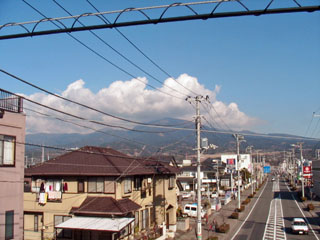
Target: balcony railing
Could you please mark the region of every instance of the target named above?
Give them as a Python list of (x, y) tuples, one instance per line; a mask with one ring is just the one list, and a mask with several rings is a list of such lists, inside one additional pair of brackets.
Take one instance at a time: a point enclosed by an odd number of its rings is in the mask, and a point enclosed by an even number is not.
[(19, 97), (15, 95), (0, 88), (0, 110), (8, 111), (10, 112), (19, 113), (23, 112), (23, 101), (22, 97)]

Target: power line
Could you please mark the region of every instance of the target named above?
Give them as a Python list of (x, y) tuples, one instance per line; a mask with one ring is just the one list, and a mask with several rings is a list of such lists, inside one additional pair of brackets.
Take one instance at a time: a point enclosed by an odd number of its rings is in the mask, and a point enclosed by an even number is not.
[[(62, 114), (67, 115), (71, 117), (86, 121), (92, 123), (105, 126), (107, 127), (116, 128), (122, 129), (130, 131), (148, 133), (168, 133), (166, 132), (147, 131), (143, 130), (132, 129), (122, 126), (108, 124), (93, 120), (89, 120), (85, 118), (69, 113), (52, 107), (45, 105), (27, 98), (7, 91), (9, 93), (13, 95), (21, 98), (27, 101), (40, 106), (51, 110)], [(162, 127), (160, 128), (164, 128), (166, 127)], [(155, 127), (157, 126), (152, 126)]]
[[(171, 7), (179, 6), (182, 4), (172, 4), (164, 10), (160, 17), (155, 19), (151, 19), (148, 15), (141, 10), (128, 8), (121, 11), (120, 12), (114, 23), (110, 24), (95, 25), (82, 27), (74, 27), (74, 25), (80, 17), (89, 16), (96, 16), (100, 18), (101, 13), (93, 13), (95, 14), (88, 13), (75, 16), (72, 16), (72, 18), (78, 18), (74, 22), (71, 27), (67, 28), (60, 20), (64, 19), (68, 19), (68, 17), (52, 18), (47, 18), (37, 21), (33, 21), (22, 23), (8, 23), (0, 26), (0, 29), (5, 27), (12, 26), (19, 26), (23, 28), (28, 33), (13, 34), (0, 36), (0, 40), (7, 39), (28, 37), (44, 35), (75, 32), (82, 31), (121, 27), (136, 26), (141, 25), (154, 24), (172, 22), (194, 20), (205, 20), (215, 18), (235, 17), (244, 16), (258, 16), (272, 14), (294, 13), (301, 12), (311, 12), (320, 11), (320, 6), (304, 6), (298, 5), (298, 7), (294, 7), (280, 8), (269, 9), (269, 5), (263, 9), (254, 10), (250, 10), (239, 0), (233, 1), (239, 3), (244, 9), (243, 11), (221, 12), (215, 12), (217, 6), (209, 13), (199, 14), (193, 10), (189, 5), (188, 9), (192, 11), (193, 15), (182, 16), (174, 17), (170, 17), (164, 18), (163, 16), (167, 11)], [(138, 11), (144, 15), (148, 20), (141, 20), (129, 22), (116, 22), (123, 12)], [(54, 21), (58, 22), (64, 26), (64, 28), (58, 27), (58, 29), (40, 31), (34, 32), (35, 28), (39, 23), (47, 21), (54, 22)], [(29, 24), (31, 23), (36, 23), (31, 33), (23, 24)], [(222, 2), (220, 1), (218, 5)], [(295, 0), (292, 1), (296, 2)]]
[[(92, 120), (89, 120), (82, 117), (65, 112), (45, 105), (29, 99), (25, 97), (6, 91), (8, 93), (26, 100), (30, 102), (43, 107), (75, 118), (93, 123), (101, 125), (108, 126), (106, 127), (120, 128), (131, 131), (149, 133), (168, 133), (166, 132), (155, 132), (132, 129), (131, 129), (121, 126), (110, 125), (100, 122)], [(241, 135), (248, 136), (256, 136), (268, 138), (284, 139), (299, 140), (304, 140), (319, 141), (320, 139), (316, 138), (297, 137), (279, 136), (269, 135), (254, 133), (241, 133)], [(174, 130), (191, 131), (195, 131), (195, 129), (187, 128), (176, 127), (166, 126), (162, 126), (158, 128), (161, 128)], [(208, 130), (202, 130), (202, 132), (215, 133), (225, 134), (229, 134), (233, 135), (237, 132), (232, 131)], [(154, 127), (158, 127), (156, 126), (151, 126)]]
[(72, 100), (61, 96), (52, 92), (40, 87), (12, 74), (2, 69), (0, 69), (0, 73), (1, 72), (13, 78), (30, 86), (44, 92), (48, 94), (56, 97), (66, 101), (80, 106), (102, 114), (113, 118), (127, 122), (132, 123), (139, 125), (157, 127), (175, 126), (177, 125), (165, 125), (157, 124), (145, 123), (131, 120), (127, 119), (108, 113), (89, 106)]
[[(169, 96), (179, 99), (182, 99), (178, 97), (169, 93), (165, 92), (158, 88), (157, 88), (150, 84), (144, 82), (137, 77), (127, 71), (111, 61), (99, 53), (77, 38), (73, 36), (70, 32), (66, 32), (68, 35), (69, 36), (83, 46), (96, 55), (116, 68), (127, 75), (148, 86), (153, 89)], [(44, 17), (47, 18), (45, 15), (25, 0), (21, 0), (25, 3), (35, 11)], [(58, 28), (61, 30), (63, 30), (59, 25), (54, 22), (50, 22), (53, 24)]]
[[(155, 66), (162, 72), (167, 76), (172, 79), (181, 86), (190, 92), (196, 95), (200, 95), (196, 93), (182, 84), (180, 83), (166, 71), (158, 64), (147, 55), (135, 44), (126, 36), (117, 28), (113, 28), (125, 39), (139, 52)], [(89, 4), (91, 6), (98, 12), (101, 12), (88, 0), (86, 0)], [(100, 16), (109, 24), (111, 24), (111, 22), (103, 15)]]
[[(187, 94), (181, 92), (167, 85), (151, 74), (140, 67), (135, 63), (124, 55), (119, 51), (113, 47), (107, 42), (103, 39), (97, 34), (91, 30), (88, 31), (103, 43), (124, 59), (132, 65), (150, 77), (160, 83), (164, 86), (184, 96), (184, 98)], [(71, 16), (73, 15), (65, 8), (55, 0), (51, 0), (64, 11)], [(78, 18), (78, 21), (77, 21), (81, 26), (85, 26)]]
[(49, 114), (42, 113), (25, 107), (23, 108), (29, 111), (34, 112), (41, 115), (46, 117), (49, 118), (58, 120), (64, 122), (80, 127), (84, 128), (110, 136), (114, 137), (119, 138), (126, 141), (139, 144), (144, 146), (147, 145), (151, 147), (151, 145), (138, 141), (130, 139), (107, 132), (93, 128), (80, 124), (64, 119), (48, 115)]

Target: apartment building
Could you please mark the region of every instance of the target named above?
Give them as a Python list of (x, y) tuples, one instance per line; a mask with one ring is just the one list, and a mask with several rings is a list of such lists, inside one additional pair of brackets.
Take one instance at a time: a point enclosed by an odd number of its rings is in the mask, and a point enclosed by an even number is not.
[(168, 229), (174, 232), (176, 228), (176, 211), (177, 207), (176, 186), (176, 178), (177, 168), (170, 166), (166, 163), (152, 159), (131, 157), (109, 148), (93, 147), (88, 146), (65, 154), (36, 166), (26, 169), (25, 178), (31, 183), (28, 191), (24, 193), (24, 239), (73, 239), (77, 240), (110, 239), (132, 239), (135, 232), (149, 231), (160, 228), (164, 225)]
[(25, 123), (26, 117), (23, 111), (23, 103), (22, 98), (16, 96), (4, 90), (0, 89), (0, 191), (0, 240), (4, 240), (15, 239), (19, 240), (23, 238), (23, 191), (24, 169), (24, 155), (25, 149), (24, 145), (25, 137)]

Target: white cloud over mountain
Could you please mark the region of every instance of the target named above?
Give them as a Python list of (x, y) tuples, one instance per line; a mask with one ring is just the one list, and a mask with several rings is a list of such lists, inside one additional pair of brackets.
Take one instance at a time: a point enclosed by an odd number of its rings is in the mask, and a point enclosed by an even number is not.
[[(204, 96), (209, 96), (211, 104), (202, 103), (201, 113), (214, 127), (227, 129), (226, 125), (233, 129), (250, 129), (250, 127), (259, 123), (259, 120), (249, 116), (240, 111), (237, 103), (231, 103), (227, 104), (217, 100), (217, 96), (221, 90), (221, 86), (215, 86), (214, 90), (207, 89), (205, 86), (200, 84), (196, 78), (183, 73), (175, 80), (169, 78), (165, 80), (164, 85), (156, 90), (148, 87), (146, 78), (133, 79), (126, 81), (116, 81), (95, 93), (85, 87), (85, 81), (81, 79), (70, 84), (60, 95), (71, 100), (81, 103), (111, 114), (132, 120), (144, 122), (166, 118), (176, 118), (188, 120), (192, 120), (195, 113), (195, 109), (190, 103), (185, 100), (186, 96), (195, 97), (194, 93), (198, 93)], [(45, 118), (40, 115), (30, 111), (29, 108), (57, 117), (66, 119), (98, 129), (103, 127), (94, 125), (82, 120), (73, 119), (72, 117), (63, 115), (26, 102), (27, 122), (27, 133), (34, 133), (40, 132), (47, 133), (58, 133), (87, 132), (88, 130), (50, 118)], [(133, 125), (120, 121), (55, 97), (42, 93), (36, 93), (26, 97), (45, 105), (88, 119), (103, 122), (109, 124), (120, 125), (128, 127), (132, 127)]]

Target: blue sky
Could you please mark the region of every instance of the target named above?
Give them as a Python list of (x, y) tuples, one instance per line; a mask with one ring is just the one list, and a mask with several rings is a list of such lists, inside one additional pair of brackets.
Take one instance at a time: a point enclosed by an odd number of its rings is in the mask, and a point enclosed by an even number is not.
[[(285, 133), (305, 136), (306, 130), (312, 118), (312, 113), (320, 109), (319, 93), (320, 85), (320, 12), (313, 13), (297, 13), (274, 15), (214, 19), (121, 28), (122, 32), (136, 44), (150, 57), (175, 78), (179, 78), (182, 74), (193, 77), (194, 85), (201, 93), (211, 95), (217, 102), (216, 108), (220, 110), (221, 117), (234, 129), (247, 129), (263, 133)], [(51, 91), (61, 94), (73, 83), (82, 78), (84, 84), (72, 85), (89, 90), (93, 96), (117, 81), (129, 81), (133, 79), (97, 57), (65, 34), (53, 35), (0, 41), (0, 67), (5, 70)], [(194, 112), (192, 108), (185, 113), (181, 109), (188, 107), (187, 103), (179, 108), (170, 106), (170, 101), (164, 100), (163, 106), (157, 108), (147, 107), (148, 100), (135, 103), (148, 110), (116, 109), (101, 105), (104, 110), (129, 118), (143, 120), (153, 120), (147, 117), (155, 111), (155, 117), (177, 117), (177, 111), (182, 118), (187, 118)], [(144, 69), (162, 81), (168, 78), (143, 57), (118, 34), (113, 29), (95, 30), (102, 38)], [(10, 22), (22, 22), (43, 18), (20, 0), (2, 0), (0, 4), (0, 25)], [(131, 66), (87, 32), (73, 33), (73, 35), (90, 45), (109, 59), (137, 77), (147, 78), (148, 83), (159, 88), (163, 86), (142, 72)], [(101, 11), (118, 10), (131, 7), (171, 4), (171, 1), (107, 1), (91, 0)], [(48, 102), (43, 95), (39, 98), (33, 95), (39, 91), (1, 74), (0, 81), (2, 88)], [(49, 17), (67, 16), (51, 1), (45, 0), (41, 1), (27, 0)], [(57, 1), (74, 14), (94, 12), (84, 0)], [(319, 126), (316, 130), (318, 119), (314, 119), (307, 136), (320, 137)], [(272, 7), (294, 6), (293, 1), (287, 1), (281, 5), (277, 5), (281, 1), (276, 1)], [(236, 3), (229, 3), (220, 9), (241, 9)], [(20, 32), (18, 28), (7, 28), (0, 31), (1, 35), (5, 33)], [(185, 9), (181, 10), (173, 9), (168, 12), (168, 16), (181, 12), (190, 13)], [(300, 4), (319, 5), (320, 1), (301, 1)], [(136, 13), (124, 17), (130, 20), (139, 18)], [(50, 27), (50, 23), (44, 23), (38, 29), (46, 29)], [(251, 7), (258, 7), (251, 1), (243, 1)], [(81, 98), (80, 94), (74, 92), (72, 96)], [(236, 110), (229, 104), (236, 103)], [(199, 7), (199, 11), (204, 11), (203, 7)], [(153, 101), (162, 101), (160, 97)], [(121, 90), (121, 83), (116, 89)], [(36, 126), (30, 123), (29, 128)], [(90, 23), (90, 19), (83, 22)], [(151, 90), (145, 87), (144, 91)]]

